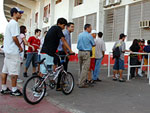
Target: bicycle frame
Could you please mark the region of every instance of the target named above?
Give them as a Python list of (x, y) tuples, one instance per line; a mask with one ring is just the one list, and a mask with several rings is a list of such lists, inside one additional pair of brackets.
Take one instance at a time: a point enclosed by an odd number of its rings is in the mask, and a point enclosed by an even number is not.
[[(50, 72), (48, 69), (48, 68), (44, 62), (42, 63), (46, 69), (47, 74), (46, 74), (43, 76), (44, 80), (42, 82), (40, 86), (41, 87), (43, 83), (47, 80), (48, 77), (55, 77), (51, 80), (55, 81), (58, 77), (60, 73), (60, 72), (64, 71), (62, 72), (67, 73), (64, 69), (63, 63), (66, 62), (66, 58), (70, 55), (60, 55), (61, 56), (56, 55), (59, 57), (60, 63), (61, 65), (60, 66), (56, 68), (55, 72), (51, 70)], [(65, 57), (62, 63), (61, 61), (62, 61), (61, 57), (64, 57), (62, 56), (66, 56)], [(52, 65), (51, 64), (51, 66), (52, 66)]]

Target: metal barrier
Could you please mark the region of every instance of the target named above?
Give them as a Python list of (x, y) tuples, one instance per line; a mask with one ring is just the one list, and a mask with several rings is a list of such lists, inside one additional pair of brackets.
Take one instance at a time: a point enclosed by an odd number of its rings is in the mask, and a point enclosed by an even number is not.
[[(133, 53), (131, 54), (144, 55), (148, 55), (148, 65), (142, 65), (142, 67), (147, 67), (148, 68), (147, 73), (148, 71), (147, 76), (149, 80), (149, 85), (150, 83), (150, 53), (143, 53), (135, 52), (131, 52)], [(124, 54), (127, 55), (128, 55), (128, 65), (127, 63), (128, 67), (127, 80), (130, 80), (130, 68), (133, 67), (141, 67), (141, 65), (130, 65), (130, 55), (131, 53), (128, 52)], [(112, 53), (111, 51), (108, 56), (108, 77), (110, 77), (110, 71), (111, 67), (110, 60)]]

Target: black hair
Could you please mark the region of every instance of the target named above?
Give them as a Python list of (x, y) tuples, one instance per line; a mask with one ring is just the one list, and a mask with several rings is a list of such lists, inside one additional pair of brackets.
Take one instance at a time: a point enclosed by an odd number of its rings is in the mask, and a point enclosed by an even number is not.
[(148, 39), (147, 44), (150, 45), (150, 40), (149, 41)]
[(90, 27), (91, 27), (91, 24), (85, 24), (84, 29), (85, 30)]
[(98, 34), (98, 38), (99, 36), (101, 38), (103, 35), (102, 31), (101, 33), (100, 31)]
[(134, 39), (132, 45), (133, 46), (137, 46), (138, 44), (138, 40), (136, 39)]
[(39, 32), (41, 32), (41, 30), (39, 29), (35, 29), (35, 34)]
[(24, 25), (20, 26), (20, 33), (25, 34), (26, 26), (22, 26)]
[(18, 12), (18, 11), (16, 8), (12, 8), (10, 11), (11, 17), (13, 17), (13, 14)]
[(140, 41), (143, 43), (145, 43), (145, 40), (143, 39)]
[(135, 48), (138, 49), (140, 49), (139, 43), (137, 39), (134, 39), (132, 44), (130, 48), (131, 51), (135, 52)]
[(57, 21), (57, 25), (59, 24), (63, 25), (61, 24), (67, 25), (67, 20), (64, 18), (59, 18)]
[(68, 24), (67, 22), (67, 27), (71, 27), (69, 26), (73, 25), (75, 24), (73, 22), (69, 22)]
[(119, 39), (122, 39), (126, 37), (127, 36), (123, 34), (125, 33), (121, 33)]

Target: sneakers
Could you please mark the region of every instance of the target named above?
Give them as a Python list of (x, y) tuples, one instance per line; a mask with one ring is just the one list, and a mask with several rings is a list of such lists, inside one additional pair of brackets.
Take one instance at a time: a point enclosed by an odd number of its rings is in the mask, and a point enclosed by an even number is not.
[(17, 83), (22, 83), (24, 81), (18, 78), (17, 81)]
[(19, 89), (18, 89), (14, 92), (11, 91), (10, 95), (11, 94), (13, 96), (22, 96), (23, 95)]
[(41, 96), (41, 93), (35, 92), (34, 93), (34, 97), (36, 97), (37, 98)]
[(23, 74), (24, 77), (28, 77), (27, 73), (25, 71)]
[(3, 94), (10, 94), (11, 92), (11, 91), (8, 87), (6, 90), (2, 90), (0, 91), (2, 95)]
[[(39, 98), (41, 95), (41, 93), (35, 92), (34, 93), (34, 97)], [(46, 96), (49, 94), (46, 92), (45, 95)]]

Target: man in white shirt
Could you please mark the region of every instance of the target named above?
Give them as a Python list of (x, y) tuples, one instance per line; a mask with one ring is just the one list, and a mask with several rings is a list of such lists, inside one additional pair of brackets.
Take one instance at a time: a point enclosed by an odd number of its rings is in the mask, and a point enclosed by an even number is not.
[(100, 32), (98, 33), (98, 37), (95, 42), (96, 46), (95, 51), (96, 51), (95, 56), (95, 68), (93, 74), (93, 80), (97, 82), (101, 82), (101, 80), (99, 78), (100, 69), (102, 60), (103, 60), (105, 53), (106, 50), (105, 43), (102, 38), (103, 34), (104, 33)]
[[(4, 63), (2, 71), (1, 79), (2, 83), (2, 87), (1, 94), (10, 94), (14, 96), (21, 96), (22, 94), (18, 88), (17, 90), (17, 80), (18, 76), (20, 73), (20, 57), (19, 52), (22, 52), (23, 50), (19, 42), (17, 37), (19, 36), (20, 32), (18, 21), (21, 17), (24, 12), (25, 11), (21, 11), (19, 8), (15, 7), (17, 8), (12, 8), (10, 12), (12, 18), (9, 22), (6, 28), (5, 34), (4, 37), (4, 50), (5, 56)], [(7, 76), (8, 75), (12, 76), (11, 77), (12, 89), (12, 91), (6, 86)]]

